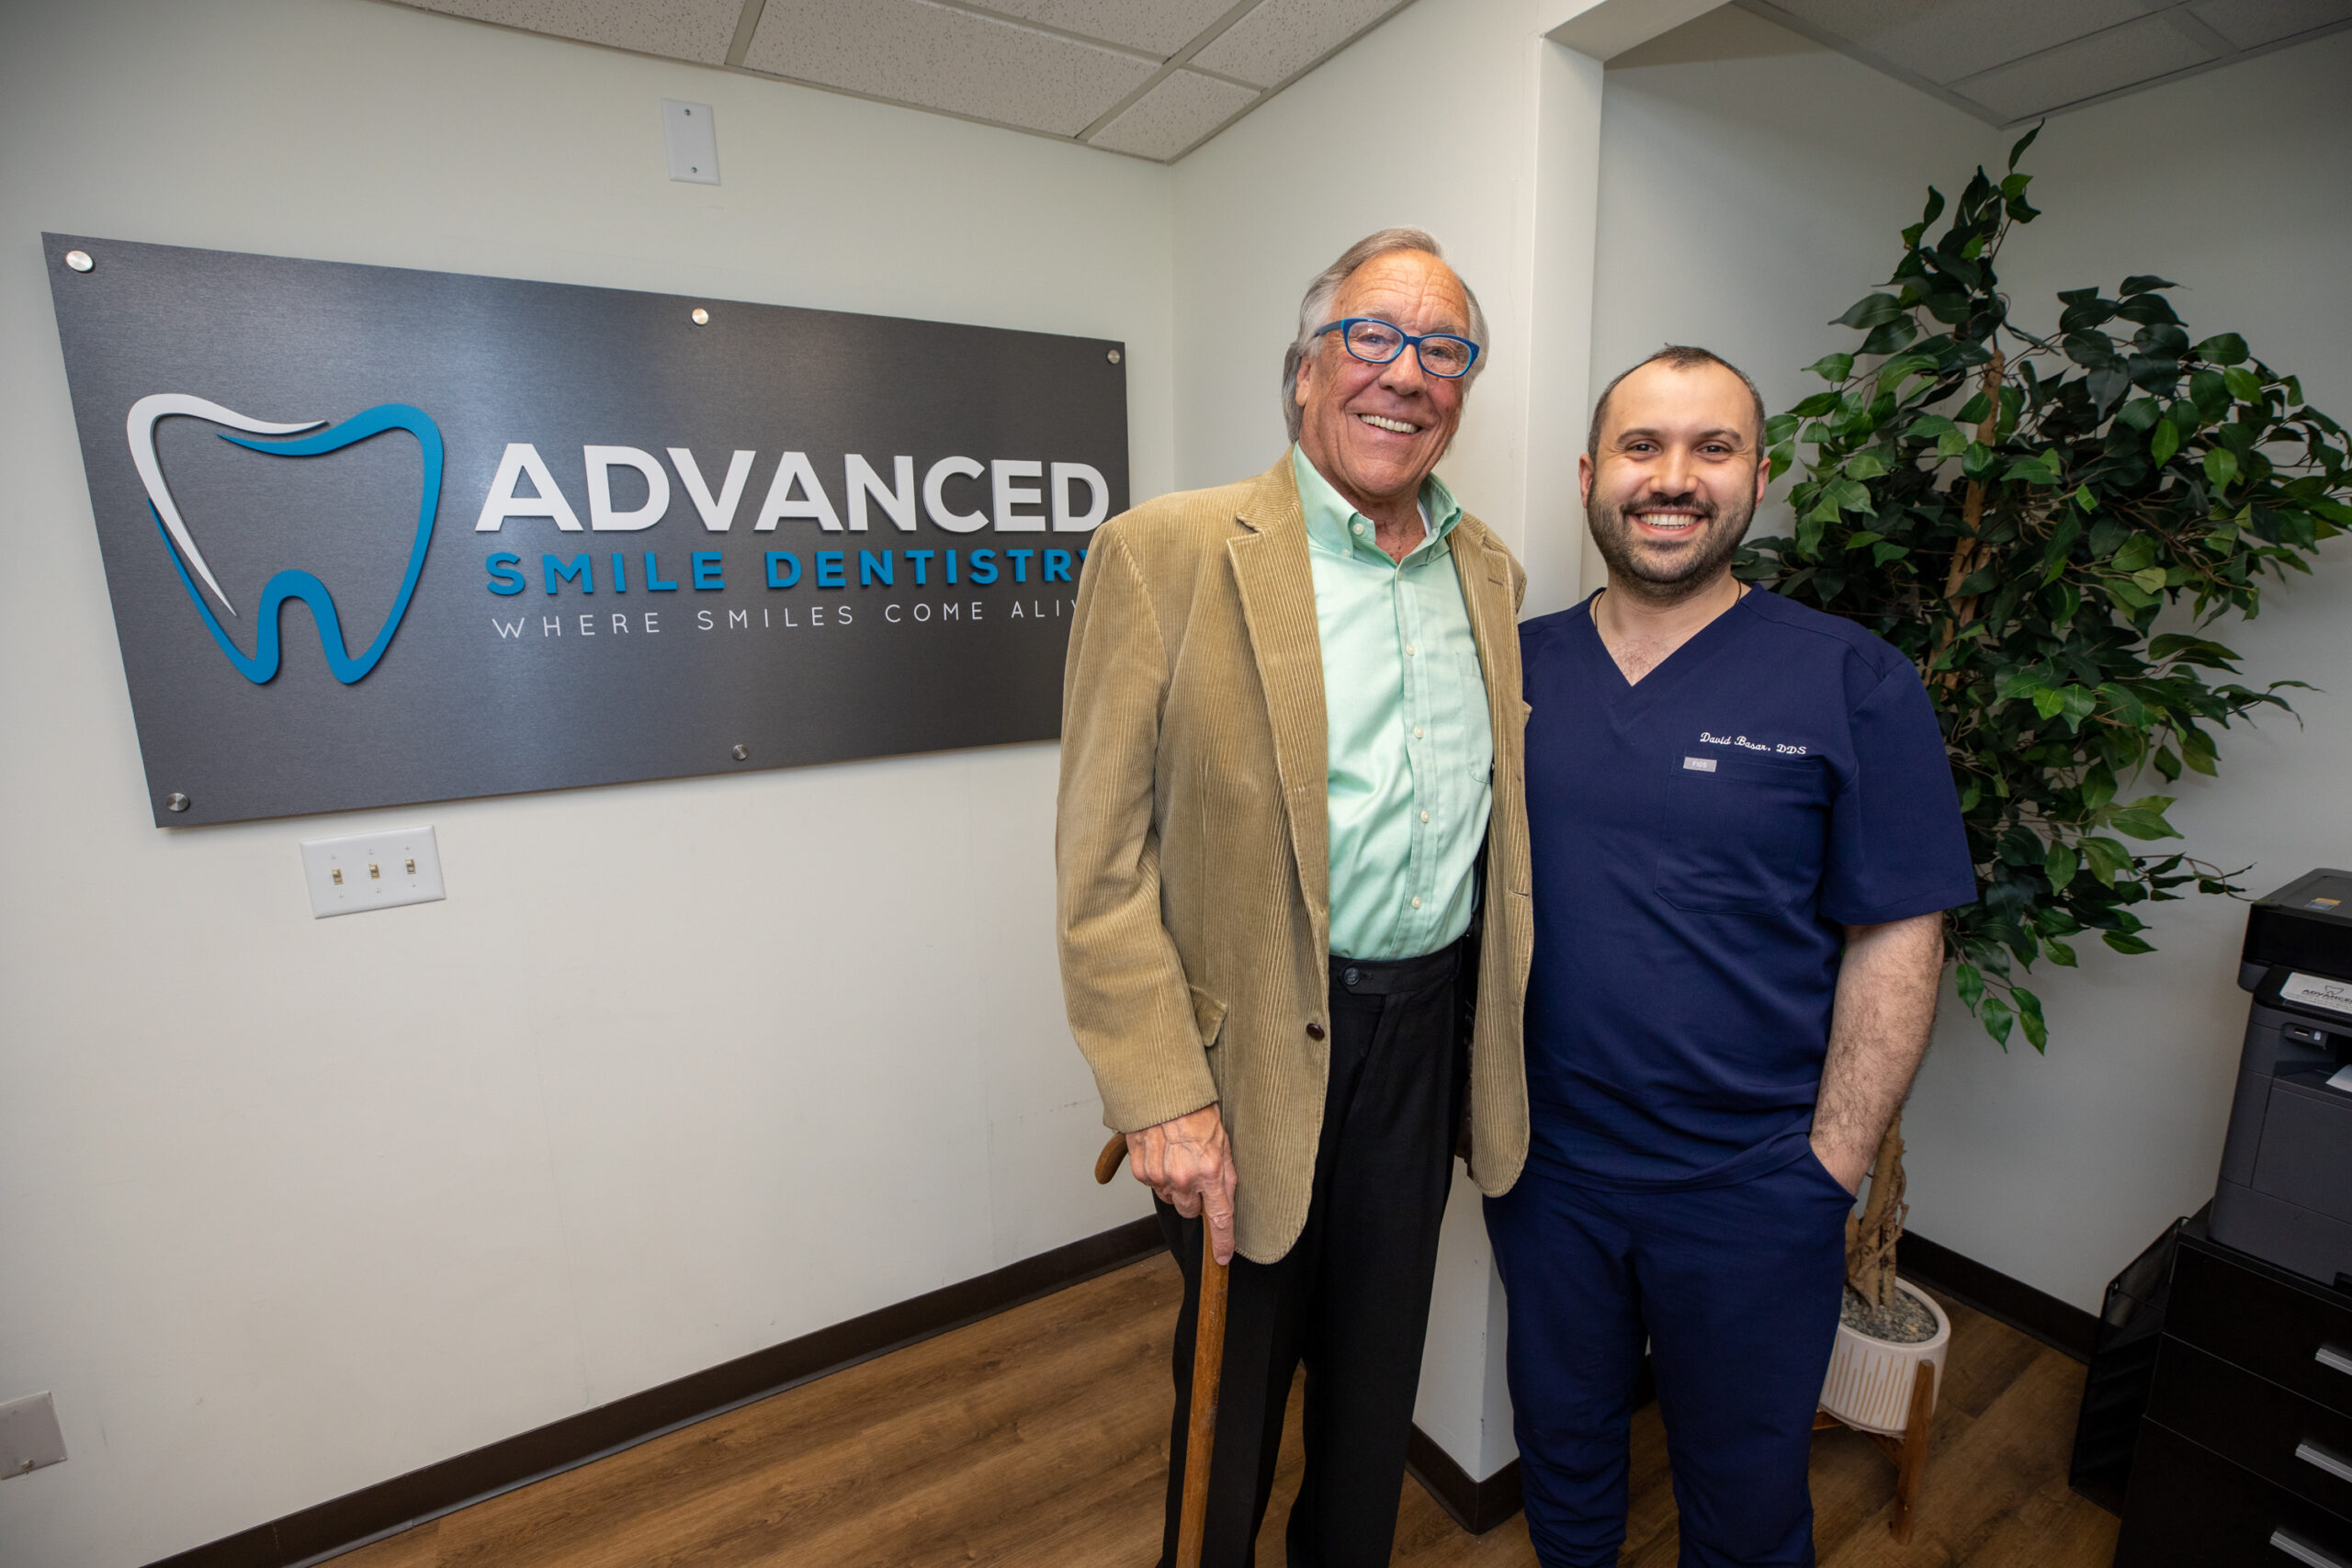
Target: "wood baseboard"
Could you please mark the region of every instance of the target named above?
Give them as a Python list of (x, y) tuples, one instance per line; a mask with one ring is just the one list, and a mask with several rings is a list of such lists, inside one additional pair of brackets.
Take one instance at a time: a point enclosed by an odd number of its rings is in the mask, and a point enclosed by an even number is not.
[(158, 1561), (149, 1568), (300, 1568), (413, 1526), (791, 1387), (986, 1317), (1146, 1258), (1165, 1247), (1156, 1223), (1148, 1217), (589, 1410)]
[(1407, 1471), (1464, 1529), (1475, 1535), (1484, 1534), (1519, 1512), (1521, 1506), (1520, 1465), (1516, 1458), (1485, 1480), (1474, 1480), (1449, 1453), (1415, 1425), (1409, 1435)]
[(1900, 1274), (1936, 1290), (2084, 1363), (2089, 1362), (2098, 1321), (2096, 1315), (1914, 1233), (1905, 1232), (1898, 1244), (1897, 1265)]

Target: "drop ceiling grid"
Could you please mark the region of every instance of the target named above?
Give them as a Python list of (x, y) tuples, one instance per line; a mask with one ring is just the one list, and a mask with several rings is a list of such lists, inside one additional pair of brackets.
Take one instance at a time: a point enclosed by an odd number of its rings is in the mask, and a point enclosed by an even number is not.
[(2007, 128), (2352, 28), (2352, 0), (1733, 0), (1740, 7), (1828, 46), (1992, 124)]
[(504, 27), (727, 69), (1168, 163), (1181, 158), (1400, 10), (1411, 0), (389, 0), (394, 4)]

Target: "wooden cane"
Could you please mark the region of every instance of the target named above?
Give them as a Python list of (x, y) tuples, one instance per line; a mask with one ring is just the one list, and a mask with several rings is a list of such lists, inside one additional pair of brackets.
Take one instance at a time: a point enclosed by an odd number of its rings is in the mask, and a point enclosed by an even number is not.
[[(1200, 1286), (1192, 1376), (1186, 1457), (1176, 1561), (1177, 1568), (1199, 1568), (1202, 1558), (1221, 1377), (1230, 1266), (1218, 1261), (1214, 1252), (1213, 1229), (1204, 1218)], [(1127, 1152), (1125, 1135), (1114, 1133), (1094, 1162), (1097, 1183), (1107, 1184), (1115, 1175)]]

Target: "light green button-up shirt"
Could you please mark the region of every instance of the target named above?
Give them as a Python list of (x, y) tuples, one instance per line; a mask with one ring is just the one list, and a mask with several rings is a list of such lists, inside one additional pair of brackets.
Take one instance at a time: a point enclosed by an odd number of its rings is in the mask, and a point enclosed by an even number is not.
[(1331, 953), (1347, 958), (1396, 959), (1436, 952), (1465, 932), (1476, 899), (1475, 872), (1490, 810), (1493, 739), (1483, 674), (1449, 538), (1463, 512), (1442, 480), (1425, 480), (1419, 499), (1426, 536), (1399, 564), (1379, 548), (1373, 522), (1355, 512), (1295, 446), (1291, 455), (1306, 521), (1320, 640), (1328, 723)]

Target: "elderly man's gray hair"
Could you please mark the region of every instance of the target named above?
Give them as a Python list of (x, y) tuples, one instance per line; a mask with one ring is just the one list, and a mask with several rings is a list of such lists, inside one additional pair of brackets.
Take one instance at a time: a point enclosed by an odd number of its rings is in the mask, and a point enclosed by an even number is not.
[[(1289, 439), (1297, 441), (1304, 415), (1295, 400), (1298, 369), (1309, 353), (1317, 352), (1316, 330), (1329, 322), (1335, 299), (1347, 279), (1363, 265), (1383, 254), (1403, 252), (1423, 252), (1443, 261), (1442, 248), (1432, 235), (1417, 228), (1398, 227), (1379, 230), (1351, 246), (1310, 282), (1301, 304), (1296, 339), (1283, 356), (1281, 397)], [(1464, 390), (1487, 363), (1488, 326), (1475, 293), (1457, 272), (1469, 309), (1468, 334), (1483, 350), (1464, 380)]]

